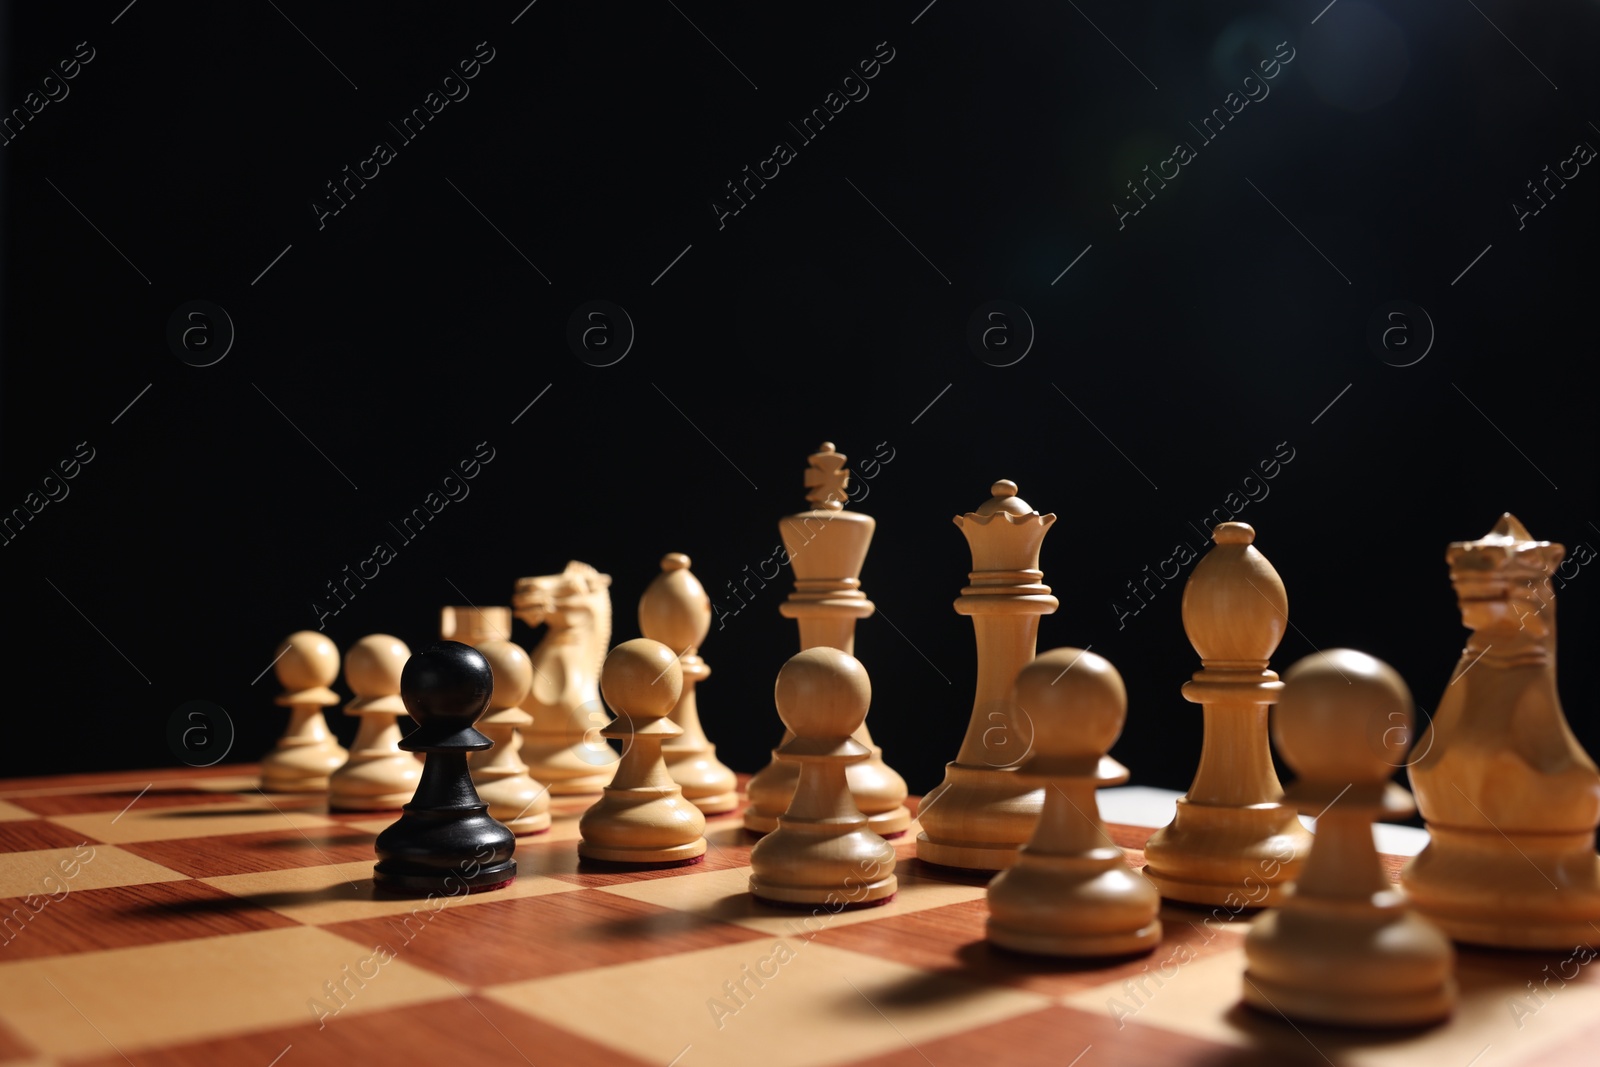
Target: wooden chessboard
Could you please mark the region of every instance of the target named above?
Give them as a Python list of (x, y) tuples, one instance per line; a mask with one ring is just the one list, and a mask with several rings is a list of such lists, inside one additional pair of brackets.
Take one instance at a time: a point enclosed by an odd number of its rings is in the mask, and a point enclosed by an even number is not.
[[(1165, 909), (1166, 942), (1150, 957), (1096, 965), (1018, 957), (986, 946), (983, 883), (945, 879), (912, 859), (914, 832), (899, 840), (901, 890), (887, 906), (830, 915), (756, 906), (745, 892), (750, 844), (736, 816), (713, 818), (703, 864), (641, 873), (587, 872), (576, 859), (578, 802), (561, 801), (554, 829), (518, 844), (519, 879), (508, 890), (425, 902), (374, 898), (372, 839), (392, 815), (329, 815), (321, 798), (268, 797), (253, 790), (252, 767), (0, 781), (0, 1064), (177, 1064), (299, 1067), (304, 1064), (783, 1065), (1138, 1064), (1412, 1064), (1446, 1067), (1594, 1063), (1600, 1038), (1600, 979), (1584, 964), (1594, 953), (1460, 952), (1461, 1008), (1448, 1025), (1398, 1035), (1297, 1025), (1240, 1007), (1243, 935), (1250, 914)], [(1149, 828), (1110, 827), (1136, 863)]]

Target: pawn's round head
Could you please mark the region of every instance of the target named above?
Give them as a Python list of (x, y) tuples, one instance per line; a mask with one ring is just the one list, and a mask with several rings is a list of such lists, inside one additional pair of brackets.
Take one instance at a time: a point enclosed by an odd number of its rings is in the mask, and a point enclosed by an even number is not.
[(1033, 729), (1033, 757), (1025, 768), (1035, 773), (1090, 774), (1119, 737), (1126, 719), (1127, 697), (1124, 682), (1115, 667), (1101, 655), (1074, 648), (1059, 648), (1038, 655), (1018, 673), (1014, 693), (1016, 705), (1026, 713)]
[(1411, 693), (1402, 678), (1389, 665), (1369, 655), (1349, 649), (1333, 649), (1311, 655), (1294, 664), (1284, 676), (1285, 685), (1274, 713), (1273, 734), (1280, 754), (1305, 783), (1380, 785), (1403, 760), (1413, 724)]
[(647, 638), (638, 638), (618, 644), (605, 658), (600, 677), (600, 687), (606, 703), (616, 714), (636, 720), (660, 719), (670, 714), (682, 694), (682, 671), (676, 655), (667, 645)]
[(487, 659), (471, 646), (451, 641), (441, 641), (414, 655), (407, 662), (402, 673), (401, 694), (406, 708), (419, 727), (406, 738), (406, 747), (426, 750), (433, 747), (462, 749), (488, 747), (489, 741), (471, 727), (484, 711), (492, 690), (493, 675)]
[(533, 687), (533, 673), (531, 661), (522, 646), (508, 640), (492, 640), (476, 646), (478, 652), (488, 663), (493, 676), (491, 706), (498, 709), (519, 706)]
[(799, 738), (849, 737), (865, 720), (871, 702), (871, 684), (864, 666), (850, 654), (831, 647), (816, 647), (799, 653), (787, 661), (777, 676), (774, 693), (778, 713), (785, 726)]
[(339, 675), (340, 658), (336, 646), (326, 635), (315, 631), (300, 631), (290, 635), (280, 645), (274, 667), (277, 678), (284, 689), (291, 691), (310, 690), (329, 686)]
[(411, 653), (406, 644), (397, 638), (386, 634), (373, 634), (362, 638), (350, 648), (345, 657), (344, 670), (346, 684), (356, 695), (366, 697), (391, 696), (400, 693), (402, 673)]

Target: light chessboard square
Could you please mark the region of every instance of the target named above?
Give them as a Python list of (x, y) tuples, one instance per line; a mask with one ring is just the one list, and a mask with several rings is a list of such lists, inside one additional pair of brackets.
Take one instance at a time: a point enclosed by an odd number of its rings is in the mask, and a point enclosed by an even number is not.
[[(6, 991), (5, 1021), (31, 1046), (53, 1056), (80, 1056), (114, 1049), (124, 1054), (224, 1033), (313, 1020), (312, 1001), (330, 1002), (327, 983), (347, 983), (347, 966), (360, 978), (370, 952), (343, 938), (307, 926), (0, 964), (0, 988)], [(458, 995), (448, 982), (398, 959), (364, 968), (376, 976), (348, 986), (343, 1011), (365, 1012)]]
[[(917, 1042), (1046, 1007), (1050, 999), (1014, 990), (985, 988), (885, 960), (790, 938), (771, 938), (545, 979), (486, 988), (486, 996), (650, 1062), (667, 1064), (690, 1045), (695, 1064), (760, 1064), (764, 1067), (819, 1067), (915, 1046)], [(595, 1011), (600, 1004), (613, 1004), (614, 1011)], [(626, 1014), (624, 1026), (615, 1011)]]

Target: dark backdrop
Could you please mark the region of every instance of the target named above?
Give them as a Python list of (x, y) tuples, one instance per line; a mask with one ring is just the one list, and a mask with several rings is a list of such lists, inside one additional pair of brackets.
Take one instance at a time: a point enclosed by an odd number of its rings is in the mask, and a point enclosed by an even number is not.
[[(1448, 541), (1481, 536), (1504, 510), (1586, 559), (1600, 540), (1592, 366), (1597, 174), (1575, 145), (1598, 146), (1594, 4), (1361, 2), (774, 5), (510, 3), (333, 7), (292, 0), (234, 5), (111, 1), (84, 5), (11, 5), (4, 26), (6, 136), (0, 489), (4, 511), (43, 504), (0, 545), (8, 603), (6, 774), (172, 765), (168, 718), (192, 699), (223, 707), (238, 731), (229, 760), (255, 760), (283, 727), (268, 662), (283, 635), (322, 624), (342, 648), (370, 631), (426, 643), (444, 603), (508, 603), (513, 581), (581, 558), (613, 576), (617, 640), (637, 635), (636, 600), (666, 551), (686, 551), (713, 597), (772, 555), (778, 518), (802, 508), (804, 459), (825, 438), (855, 459), (888, 455), (856, 506), (880, 523), (862, 583), (880, 610), (857, 633), (876, 690), (871, 722), (890, 762), (924, 792), (954, 755), (973, 701), (972, 625), (950, 609), (971, 564), (952, 516), (975, 508), (1003, 476), (1056, 522), (1041, 562), (1062, 607), (1042, 622), (1039, 646), (1091, 645), (1125, 674), (1132, 710), (1116, 753), (1143, 783), (1184, 788), (1199, 754), (1199, 714), (1178, 692), (1198, 663), (1179, 624), (1182, 573), (1134, 602), (1127, 591), (1231, 507), (1287, 582), (1293, 624), (1273, 662), (1280, 670), (1315, 648), (1352, 645), (1393, 662), (1431, 712), (1464, 641), (1442, 554)], [(771, 679), (797, 646), (784, 573), (710, 634), (702, 717), (727, 763), (754, 771), (777, 736)], [(1578, 735), (1595, 750), (1598, 567), (1567, 567), (1560, 591), (1565, 703)], [(408, 544), (389, 531), (483, 441), (495, 458)], [(312, 606), (382, 539), (399, 553), (334, 616)], [(614, 307), (587, 349), (569, 342), (569, 321), (595, 299)], [(433, 93), (437, 109), (408, 141), (398, 126)]]

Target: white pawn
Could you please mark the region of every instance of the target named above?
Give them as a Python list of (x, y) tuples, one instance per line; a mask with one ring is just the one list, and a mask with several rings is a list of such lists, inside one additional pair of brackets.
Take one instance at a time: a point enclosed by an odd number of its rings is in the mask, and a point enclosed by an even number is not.
[(869, 828), (868, 818), (859, 810), (849, 787), (847, 767), (872, 757), (872, 750), (851, 736), (864, 724), (871, 700), (871, 684), (862, 663), (841, 650), (820, 645), (793, 656), (780, 671), (775, 686), (775, 702), (781, 720), (793, 736), (776, 750), (778, 760), (799, 765), (799, 777), (787, 810), (777, 818), (777, 827), (751, 849), (749, 890), (756, 898), (783, 904), (821, 904), (833, 910), (884, 902), (898, 891), (894, 846)]
[(494, 679), (488, 709), (475, 725), (495, 743), (491, 750), (471, 753), (472, 778), (481, 800), (489, 805), (489, 815), (520, 836), (544, 832), (552, 825), (547, 788), (529, 775), (529, 769), (518, 754), (522, 744), (519, 728), (533, 722), (532, 716), (519, 707), (531, 688), (533, 680), (532, 664), (523, 648), (509, 640), (486, 640), (476, 646), (490, 666)]
[(274, 702), (292, 709), (288, 727), (274, 749), (261, 762), (261, 787), (265, 792), (306, 793), (327, 792), (330, 775), (347, 761), (348, 755), (328, 730), (322, 708), (340, 703), (338, 695), (328, 687), (338, 677), (340, 656), (331, 639), (315, 631), (298, 631), (281, 642), (274, 667), (277, 678), (284, 690)]
[(1017, 951), (1054, 956), (1099, 957), (1151, 951), (1161, 941), (1160, 893), (1142, 874), (1130, 868), (1122, 851), (1108, 836), (1099, 816), (1095, 788), (1126, 780), (1120, 765), (1103, 759), (1122, 731), (1126, 715), (1126, 689), (1118, 671), (1100, 655), (1073, 648), (1059, 648), (1037, 656), (1017, 674), (1012, 701), (1032, 723), (1032, 754), (1016, 772), (1044, 790), (1042, 811), (1031, 838), (1019, 851), (1016, 863), (989, 882), (987, 937), (994, 944)]
[(1317, 818), (1315, 838), (1295, 889), (1278, 910), (1265, 913), (1253, 923), (1246, 940), (1245, 1003), (1268, 1013), (1306, 1022), (1362, 1027), (1418, 1025), (1440, 1021), (1451, 1013), (1456, 997), (1451, 943), (1439, 929), (1410, 908), (1402, 890), (1386, 879), (1374, 845), (1371, 822), (1381, 814), (1408, 814), (1413, 808), (1411, 797), (1388, 780), (1394, 765), (1391, 736), (1410, 737), (1413, 701), (1404, 682), (1391, 667), (1361, 652), (1338, 648), (1304, 658), (1286, 673), (1273, 731), (1281, 756), (1301, 777), (1286, 790), (1286, 798)]
[(690, 569), (690, 557), (681, 553), (670, 553), (661, 559), (661, 571), (650, 584), (639, 602), (639, 623), (643, 636), (662, 642), (677, 653), (683, 677), (683, 691), (669, 718), (684, 731), (680, 736), (664, 741), (663, 750), (669, 773), (682, 789), (685, 798), (707, 815), (730, 813), (738, 807), (736, 774), (715, 757), (715, 746), (707, 739), (699, 718), (695, 687), (712, 673), (698, 652), (713, 619), (709, 597)]
[(350, 811), (399, 809), (411, 800), (423, 767), (414, 755), (399, 748), (401, 734), (397, 717), (408, 713), (399, 695), (402, 671), (411, 654), (407, 646), (397, 638), (381, 633), (362, 638), (346, 653), (344, 669), (346, 684), (356, 696), (345, 707), (345, 714), (359, 717), (359, 726), (347, 762), (330, 776), (330, 809)]
[(661, 642), (639, 637), (616, 646), (605, 658), (599, 682), (601, 693), (616, 717), (601, 734), (623, 742), (623, 753), (601, 798), (581, 815), (579, 854), (583, 859), (617, 863), (657, 865), (699, 862), (707, 848), (704, 813), (682, 797), (681, 788), (670, 778), (662, 753), (662, 742), (683, 732), (668, 719), (682, 692), (682, 673), (673, 651)]

